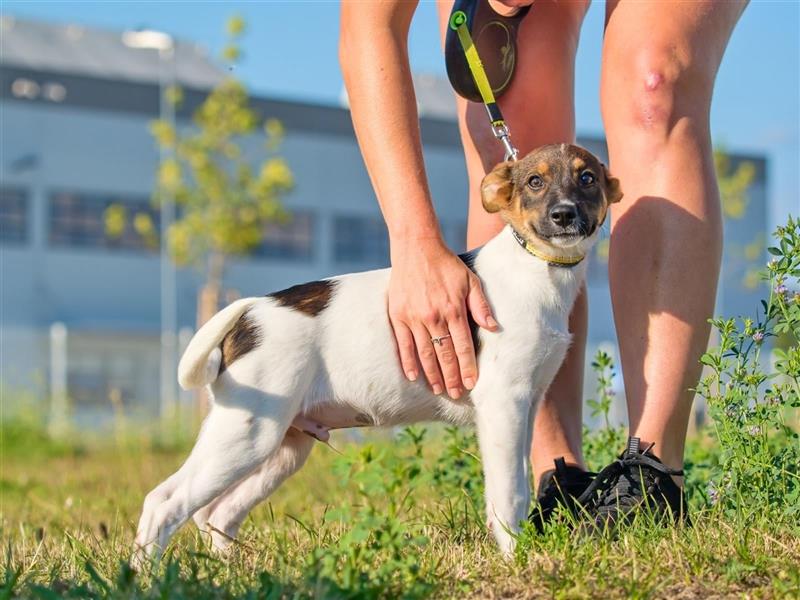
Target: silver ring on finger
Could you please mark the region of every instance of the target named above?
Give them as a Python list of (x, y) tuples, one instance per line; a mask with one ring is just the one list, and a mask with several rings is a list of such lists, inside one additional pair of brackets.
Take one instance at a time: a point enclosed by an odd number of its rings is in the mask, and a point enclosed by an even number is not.
[(443, 341), (446, 339), (451, 338), (451, 334), (447, 334), (445, 335), (431, 338), (431, 342), (435, 345), (442, 346)]

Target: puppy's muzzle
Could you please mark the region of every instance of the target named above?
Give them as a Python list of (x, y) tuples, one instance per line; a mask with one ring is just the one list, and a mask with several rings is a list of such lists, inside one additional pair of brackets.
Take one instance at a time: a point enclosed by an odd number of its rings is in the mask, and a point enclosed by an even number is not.
[(575, 224), (578, 217), (578, 212), (576, 206), (572, 203), (562, 202), (552, 207), (549, 211), (549, 217), (553, 224), (561, 228), (565, 229)]

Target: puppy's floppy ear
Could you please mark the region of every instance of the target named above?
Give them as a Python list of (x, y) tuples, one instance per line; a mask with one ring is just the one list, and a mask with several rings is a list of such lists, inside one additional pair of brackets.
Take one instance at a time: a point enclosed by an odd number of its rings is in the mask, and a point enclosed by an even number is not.
[(486, 211), (490, 213), (494, 213), (509, 206), (511, 200), (513, 189), (513, 184), (511, 179), (512, 161), (507, 161), (497, 165), (492, 171), (485, 176), (481, 184), (481, 189), (482, 203)]
[(619, 202), (623, 196), (619, 180), (611, 175), (607, 167), (603, 164), (604, 177), (606, 183), (605, 190), (607, 202), (609, 204)]

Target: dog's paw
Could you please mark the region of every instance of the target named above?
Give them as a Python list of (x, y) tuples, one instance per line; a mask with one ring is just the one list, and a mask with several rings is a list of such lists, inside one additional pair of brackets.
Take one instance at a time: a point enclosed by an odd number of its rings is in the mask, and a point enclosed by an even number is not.
[[(198, 528), (203, 534), (207, 534), (211, 541), (211, 547), (213, 552), (219, 555), (224, 555), (229, 554), (235, 540), (234, 536), (230, 535), (223, 529), (215, 527), (209, 520), (210, 515), (205, 512), (201, 513), (202, 509), (192, 517), (195, 523)], [(207, 539), (206, 535), (202, 536)]]
[(505, 558), (509, 559), (513, 557), (516, 544), (516, 540), (514, 536), (509, 534), (503, 533), (505, 534), (499, 535), (495, 534), (495, 538), (500, 552)]
[(516, 544), (516, 537), (512, 531), (504, 524), (495, 519), (489, 519), (487, 522), (487, 527), (495, 539), (497, 545), (500, 552), (505, 558), (509, 558), (513, 557)]
[(151, 568), (153, 564), (153, 559), (150, 552), (144, 547), (137, 544), (136, 543), (134, 551), (129, 561), (129, 566), (138, 573), (148, 572)]
[(234, 538), (225, 534), (225, 533), (212, 527), (211, 531), (212, 547), (215, 554), (220, 555), (228, 555), (231, 553), (234, 546)]

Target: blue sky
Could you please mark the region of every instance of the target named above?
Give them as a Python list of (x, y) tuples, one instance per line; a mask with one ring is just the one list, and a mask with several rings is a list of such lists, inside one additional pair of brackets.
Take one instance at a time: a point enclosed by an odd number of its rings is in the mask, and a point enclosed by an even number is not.
[[(144, 26), (159, 29), (181, 38), (196, 41), (218, 54), (224, 42), (223, 23), (232, 13), (241, 14), (249, 23), (243, 45), (245, 57), (237, 73), (257, 93), (324, 103), (338, 103), (342, 86), (337, 56), (338, 1), (301, 1), (202, 2), (152, 1), (123, 2), (37, 1), (2, 1), (3, 14), (116, 29)], [(796, 186), (800, 167), (800, 2), (754, 0), (745, 12), (732, 39), (718, 76), (712, 113), (713, 140), (733, 150), (765, 153), (770, 160), (771, 222), (780, 221), (786, 213), (800, 214), (800, 195)], [(604, 3), (593, 2), (583, 27), (576, 69), (576, 104), (578, 133), (602, 133), (598, 94)], [(410, 40), (412, 67), (417, 71), (445, 75), (434, 1), (422, 1), (415, 17)]]

